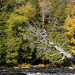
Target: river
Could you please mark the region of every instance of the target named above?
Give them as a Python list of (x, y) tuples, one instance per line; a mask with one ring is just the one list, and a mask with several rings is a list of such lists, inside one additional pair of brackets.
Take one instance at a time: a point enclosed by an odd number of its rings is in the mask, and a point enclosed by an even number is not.
[(31, 67), (21, 68), (15, 67), (13, 68), (0, 68), (0, 75), (75, 75), (75, 67), (72, 68), (72, 67), (58, 68), (54, 67), (56, 68), (52, 67)]

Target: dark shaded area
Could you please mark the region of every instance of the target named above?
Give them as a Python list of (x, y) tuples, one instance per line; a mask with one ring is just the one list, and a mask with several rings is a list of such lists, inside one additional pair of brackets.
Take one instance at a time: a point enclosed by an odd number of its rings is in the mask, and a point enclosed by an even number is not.
[(3, 73), (5, 74), (0, 74), (3, 75), (27, 75), (27, 73)]

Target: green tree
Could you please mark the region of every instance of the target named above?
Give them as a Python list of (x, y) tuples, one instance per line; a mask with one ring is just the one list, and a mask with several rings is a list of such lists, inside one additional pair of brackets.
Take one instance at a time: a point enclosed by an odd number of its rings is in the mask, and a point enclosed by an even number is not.
[(63, 26), (66, 16), (65, 12), (64, 11), (66, 7), (66, 0), (63, 0), (61, 3), (61, 0), (55, 1), (57, 0), (51, 0), (53, 1), (50, 0), (50, 6), (48, 7), (49, 15), (49, 22), (48, 20), (49, 25), (48, 28), (50, 26), (51, 28), (51, 25)]
[[(7, 36), (6, 34), (6, 31), (5, 31), (7, 28), (6, 20), (8, 19), (9, 12), (7, 11), (11, 9), (8, 8), (9, 4), (8, 6), (7, 0), (3, 1), (5, 0), (1, 0), (0, 3), (0, 40), (1, 38), (0, 43), (0, 66), (4, 66), (2, 65), (6, 64), (5, 58), (6, 56), (6, 44), (5, 46), (6, 42)], [(7, 6), (6, 4), (7, 3)]]
[[(29, 21), (29, 18), (34, 18), (35, 16), (35, 9), (29, 2), (21, 0), (17, 2), (17, 0), (10, 0), (12, 1), (6, 0), (6, 2), (5, 2), (2, 0), (2, 6), (0, 6), (1, 10), (0, 11), (1, 15), (0, 13), (1, 18), (0, 16), (1, 19), (0, 24), (1, 32), (0, 30), (0, 35), (1, 33), (0, 37), (2, 40), (0, 42), (1, 43), (3, 44), (0, 44), (0, 51), (1, 49), (0, 54), (0, 59), (1, 59), (0, 63), (5, 63), (9, 65), (9, 66), (18, 65), (16, 64), (21, 62), (19, 61), (18, 63), (18, 60), (21, 60), (21, 58), (26, 59), (31, 59), (32, 57), (33, 50), (32, 47), (29, 46), (32, 46), (33, 43), (32, 43), (28, 41), (28, 42), (26, 41), (29, 36), (26, 34), (25, 33), (25, 26), (27, 25), (24, 23)], [(21, 51), (22, 49), (22, 53)], [(23, 3), (24, 2), (26, 3)]]

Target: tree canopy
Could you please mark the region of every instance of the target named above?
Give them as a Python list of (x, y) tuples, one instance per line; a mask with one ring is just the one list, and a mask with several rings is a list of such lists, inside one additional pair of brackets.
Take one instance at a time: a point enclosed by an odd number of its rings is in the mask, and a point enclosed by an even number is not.
[[(35, 61), (35, 59), (44, 61), (47, 60), (51, 62), (51, 63), (55, 63), (63, 65), (66, 60), (67, 64), (68, 62), (66, 58), (64, 60), (60, 61), (58, 61), (58, 60), (63, 58), (64, 54), (63, 55), (61, 51), (60, 50), (61, 54), (58, 53), (60, 49), (56, 50), (58, 46), (62, 46), (62, 48), (64, 51), (64, 53), (72, 54), (74, 57), (75, 53), (75, 8), (74, 1), (72, 0), (67, 0), (69, 1), (63, 0), (0, 0), (0, 40), (0, 66), (18, 66), (18, 64), (23, 64), (21, 63), (28, 64), (28, 63), (31, 64)], [(43, 37), (41, 37), (41, 33), (42, 33), (44, 28), (46, 29), (47, 33), (48, 34), (46, 39), (44, 41), (45, 43), (42, 42), (38, 43), (40, 40), (40, 36), (42, 41)], [(50, 46), (54, 46), (53, 47), (49, 47), (48, 44), (50, 44)], [(68, 57), (68, 54), (67, 56), (64, 57)], [(51, 44), (52, 42), (54, 44)], [(50, 42), (48, 41), (51, 40)], [(53, 56), (51, 55), (54, 54)], [(70, 63), (70, 60), (69, 61)]]

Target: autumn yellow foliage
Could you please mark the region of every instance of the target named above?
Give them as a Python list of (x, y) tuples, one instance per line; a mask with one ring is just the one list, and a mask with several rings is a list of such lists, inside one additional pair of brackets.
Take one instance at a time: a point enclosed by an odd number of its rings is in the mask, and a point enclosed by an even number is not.
[(23, 64), (18, 64), (19, 69), (20, 68), (25, 67), (29, 67), (31, 65), (28, 63), (21, 63)]
[(43, 64), (38, 64), (39, 67), (45, 67), (45, 65)]
[(71, 49), (70, 49), (73, 53), (74, 56), (75, 54), (75, 19), (71, 17), (67, 17), (66, 21), (65, 22), (64, 29), (66, 30), (65, 35), (66, 33), (69, 39), (71, 44), (70, 45)]

